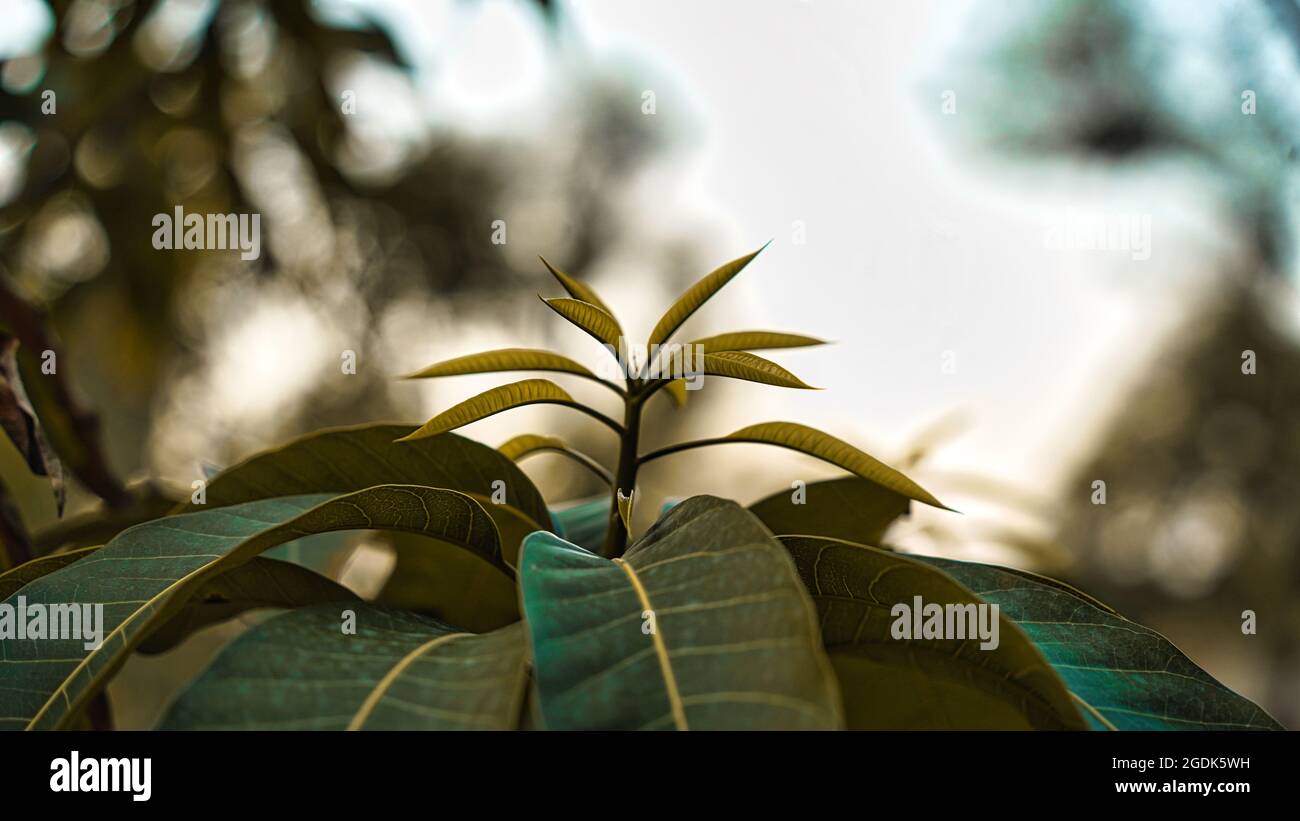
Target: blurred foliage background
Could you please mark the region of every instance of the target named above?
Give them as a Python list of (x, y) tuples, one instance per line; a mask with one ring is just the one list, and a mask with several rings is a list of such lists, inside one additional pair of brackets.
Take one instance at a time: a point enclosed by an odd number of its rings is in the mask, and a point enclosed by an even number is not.
[[(589, 357), (589, 340), (572, 339), (535, 298), (552, 287), (537, 254), (580, 277), (595, 277), (616, 307), (653, 318), (669, 297), (714, 265), (750, 249), (717, 241), (727, 219), (670, 196), (655, 182), (698, 145), (692, 112), (645, 117), (643, 91), (685, 84), (667, 51), (648, 60), (591, 49), (564, 4), (535, 0), (435, 3), (402, 13), (430, 15), (449, 35), (424, 44), (384, 4), (247, 0), (31, 0), (31, 37), (0, 56), (0, 319), (18, 343), (17, 368), (68, 477), (67, 511), (61, 523), (48, 485), (7, 441), (0, 445), (0, 469), (9, 518), (41, 544), (104, 508), (128, 520), (164, 509), (206, 473), (308, 429), (380, 419), (416, 421), (481, 386), (471, 377), (452, 386), (397, 382), (394, 377), (437, 360), (485, 348), (542, 344)], [(919, 515), (890, 535), (902, 548), (985, 558), (972, 544), (996, 545), (1001, 560), (1060, 576), (1168, 635), (1194, 659), (1293, 727), (1300, 721), (1300, 421), (1300, 352), (1289, 304), (1297, 266), (1291, 190), (1300, 104), (1288, 90), (1300, 46), (1300, 12), (1291, 0), (1223, 1), (1198, 25), (1165, 3), (969, 2), (961, 38), (942, 52), (916, 91), (928, 100), (960, 82), (961, 118), (928, 121), (945, 153), (982, 166), (987, 181), (1050, 179), (1051, 163), (1073, 163), (1104, 179), (1176, 168), (1221, 204), (1220, 220), (1241, 247), (1210, 282), (1178, 293), (1185, 319), (1144, 341), (1143, 373), (1122, 387), (1115, 412), (1090, 411), (1097, 431), (1077, 438), (1060, 492), (978, 471), (945, 469), (939, 456), (980, 420), (951, 403), (913, 402), (913, 438), (876, 449), (970, 514), (960, 521)], [(484, 127), (478, 115), (487, 93), (473, 80), (500, 67), (473, 62), (456, 87), (448, 49), (470, 50), (481, 31), (521, 24), (538, 33), (549, 84), (503, 128)], [(261, 213), (262, 256), (247, 263), (229, 251), (155, 251), (150, 220), (179, 206), (187, 213)], [(775, 484), (752, 469), (769, 461), (727, 452), (649, 471), (642, 480), (650, 500), (708, 490), (750, 501)], [(133, 661), (112, 692), (123, 726), (148, 726), (156, 704), (239, 626), (210, 630), (189, 653)], [(313, 561), (358, 588), (377, 589), (403, 553), (366, 535), (322, 540)], [(562, 411), (532, 409), (470, 433), (494, 445), (516, 432), (555, 429), (586, 452), (612, 459), (612, 442)], [(648, 450), (697, 430), (724, 430), (739, 403), (703, 391), (689, 417), (653, 405)], [(596, 490), (586, 477), (544, 457), (526, 465), (550, 501), (578, 500)], [(888, 191), (887, 206), (926, 221), (929, 206)], [(1238, 111), (1240, 90), (1253, 89), (1271, 102), (1249, 118)], [(1254, 349), (1268, 378), (1242, 378), (1241, 350)], [(838, 337), (796, 312), (774, 324)], [(854, 278), (850, 269), (816, 273), (828, 301), (832, 283)], [(1241, 636), (1241, 610), (1260, 612), (1260, 635)], [(956, 262), (983, 276), (992, 263), (966, 252)], [(866, 145), (859, 161), (883, 168), (892, 158)], [(1094, 480), (1108, 482), (1108, 505), (1090, 504)], [(731, 133), (723, 150), (743, 154), (747, 136)], [(57, 352), (57, 374), (41, 374), (44, 350)], [(734, 328), (763, 324), (731, 306)], [(579, 381), (565, 386), (595, 402), (601, 394)], [(508, 242), (490, 242), (496, 220), (505, 221)], [(852, 420), (860, 405), (828, 396)], [(858, 190), (832, 193), (851, 212)], [(346, 351), (356, 355), (356, 374), (339, 368)], [(889, 275), (914, 280), (931, 272), (903, 269)], [(786, 125), (805, 135), (817, 122)]]

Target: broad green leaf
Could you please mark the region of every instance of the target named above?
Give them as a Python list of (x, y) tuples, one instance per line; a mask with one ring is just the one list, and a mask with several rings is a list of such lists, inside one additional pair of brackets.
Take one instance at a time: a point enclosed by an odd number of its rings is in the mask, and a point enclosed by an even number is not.
[(569, 405), (576, 404), (570, 395), (553, 382), (543, 379), (528, 379), (488, 390), (458, 404), (432, 418), (417, 430), (396, 440), (400, 442), (410, 442), (442, 434), (471, 423), (514, 408), (538, 403)]
[(579, 300), (560, 298), (543, 298), (544, 302), (557, 313), (604, 345), (616, 356), (621, 347), (622, 331), (617, 322), (612, 316), (597, 306)]
[(813, 346), (827, 344), (825, 340), (803, 335), (781, 332), (759, 331), (742, 331), (725, 333), (704, 338), (692, 342), (690, 346), (703, 346), (705, 354), (735, 351), (749, 351), (765, 349), (782, 349)]
[(834, 680), (820, 646), (811, 605), (785, 553), (756, 518), (732, 502), (711, 497), (694, 497), (675, 507), (618, 559), (610, 561), (545, 532), (529, 535), (521, 552), (521, 597), (532, 648), (538, 715), (548, 729), (695, 729), (836, 728), (842, 723)]
[[(296, 607), (323, 601), (356, 600), (355, 594), (327, 578), (292, 563), (257, 557), (211, 579), (195, 591), (182, 611), (158, 628), (140, 645), (141, 652), (154, 653), (165, 651), (198, 629), (233, 617), (247, 610), (259, 607)], [(0, 600), (8, 599), (29, 583), (98, 551), (101, 546), (92, 546), (36, 559), (0, 576)], [(423, 543), (427, 546), (433, 543), (426, 539)]]
[[(452, 433), (400, 444), (393, 441), (414, 429), (412, 425), (372, 424), (318, 431), (252, 457), (220, 473), (207, 487), (206, 508), (277, 496), (320, 492), (345, 493), (387, 483), (406, 483), (442, 487), (466, 493), (480, 503), (498, 527), (506, 562), (516, 564), (519, 546), (526, 534), (549, 525), (551, 516), (539, 491), (515, 464), (490, 447)], [(457, 546), (397, 533), (386, 537), (398, 556), (394, 570), (376, 602), (438, 615), (469, 630), (488, 630), (518, 620), (517, 597), (513, 581), (485, 562)], [(498, 489), (504, 489), (504, 503), (499, 503)], [(206, 507), (191, 505), (189, 511)]]
[(513, 348), (497, 350), (464, 356), (434, 364), (403, 377), (409, 379), (434, 378), (448, 376), (508, 371), (546, 371), (573, 374), (601, 382), (592, 371), (568, 357), (543, 350)]
[(725, 264), (716, 269), (694, 284), (675, 301), (660, 319), (652, 331), (649, 340), (650, 345), (665, 343), (679, 327), (697, 310), (754, 259), (764, 249), (760, 248), (756, 251)]
[(979, 598), (933, 567), (887, 551), (820, 537), (783, 537), (783, 541), (818, 609), (822, 638), (838, 677), (850, 729), (1084, 729), (1088, 726), (1074, 706), (1064, 684), (1035, 647), (1005, 615), (999, 615), (997, 648), (982, 649), (979, 635), (965, 638), (893, 638), (894, 605), (915, 606), (918, 595), (924, 605), (979, 605)]
[[(347, 606), (346, 602), (361, 602), (356, 594), (325, 576), (293, 563), (259, 556), (210, 578), (193, 592), (183, 609), (149, 634), (138, 647), (141, 653), (154, 654), (169, 650), (200, 629), (228, 620), (250, 610), (261, 608), (300, 608), (329, 602)], [(426, 546), (432, 543), (425, 539)]]
[(34, 559), (0, 574), (0, 601), (9, 598), (27, 584), (34, 580), (83, 558), (99, 549), (98, 545), (46, 556)]
[(877, 545), (891, 523), (908, 512), (910, 505), (908, 498), (874, 483), (855, 476), (809, 483), (801, 488), (780, 491), (750, 506), (749, 510), (755, 515), (776, 535), (824, 536), (859, 543)]
[(169, 517), (130, 528), (92, 555), (32, 581), (4, 602), (13, 606), (20, 595), (29, 604), (103, 604), (103, 635), (98, 647), (87, 648), (83, 639), (6, 638), (0, 665), (0, 728), (58, 728), (99, 690), (149, 632), (175, 614), (209, 578), (237, 566), (269, 548), (306, 535), (343, 530), (391, 529), (424, 534), (460, 545), (506, 572), (496, 528), (475, 500), (455, 491), (407, 485), (380, 486), (340, 497), (317, 494), (263, 500)]
[(609, 523), (611, 499), (607, 493), (598, 498), (556, 510), (555, 515), (560, 527), (560, 533), (564, 539), (589, 551), (598, 553), (601, 549)]
[[(275, 617), (241, 635), (180, 695), (163, 720), (159, 729), (323, 730), (514, 729), (519, 725), (527, 683), (526, 646), (520, 624), (478, 636), (425, 617), (361, 603), (339, 603), (295, 610)], [(341, 630), (346, 610), (355, 615), (355, 635)]]
[(782, 387), (802, 389), (816, 389), (803, 382), (791, 373), (776, 363), (758, 356), (745, 352), (734, 351), (703, 355), (703, 369), (705, 374), (722, 376)]
[[(278, 496), (314, 493), (348, 493), (383, 484), (415, 484), (456, 490), (476, 498), (492, 516), (502, 534), (507, 557), (513, 561), (521, 537), (535, 529), (545, 529), (550, 522), (548, 509), (538, 489), (514, 463), (492, 448), (452, 432), (399, 445), (393, 441), (413, 431), (413, 425), (369, 424), (317, 431), (251, 457), (219, 473), (206, 487), (206, 505), (188, 505), (188, 512)], [(504, 503), (495, 504), (492, 498), (501, 485), (505, 491)]]
[[(560, 270), (554, 267), (542, 257), (541, 260), (548, 270), (568, 293), (575, 299), (595, 306), (615, 320), (615, 325), (618, 326), (614, 312), (597, 294), (590, 286)], [(622, 336), (622, 331), (620, 326), (618, 335)]]
[(999, 604), (1004, 615), (1018, 624), (1055, 668), (1095, 727), (1126, 730), (1283, 729), (1267, 712), (1216, 681), (1158, 632), (1120, 617), (1089, 598), (1058, 583), (996, 566), (930, 557), (914, 557), (945, 572), (987, 601)]

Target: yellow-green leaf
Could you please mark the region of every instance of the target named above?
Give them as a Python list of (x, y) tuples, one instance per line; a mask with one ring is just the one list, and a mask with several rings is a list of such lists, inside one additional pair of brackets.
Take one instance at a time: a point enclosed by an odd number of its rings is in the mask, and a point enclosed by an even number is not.
[(623, 336), (621, 328), (611, 315), (595, 305), (575, 299), (555, 298), (542, 298), (551, 309), (610, 349), (611, 354), (616, 356), (621, 347), (620, 342)]
[(447, 376), (508, 371), (545, 371), (567, 373), (598, 380), (594, 373), (579, 363), (565, 356), (544, 350), (511, 348), (489, 351), (460, 357), (437, 363), (403, 377), (407, 379), (433, 378)]
[(728, 351), (748, 351), (764, 349), (786, 349), (827, 344), (825, 340), (798, 334), (764, 331), (743, 331), (725, 333), (696, 340), (691, 346), (703, 346), (705, 354)]
[(569, 394), (553, 382), (543, 379), (529, 379), (490, 389), (458, 404), (432, 418), (417, 430), (396, 440), (402, 442), (422, 439), (444, 433), (513, 408), (539, 403), (573, 405), (574, 401)]
[(776, 363), (749, 353), (737, 351), (703, 355), (703, 369), (705, 374), (721, 376), (782, 387), (801, 389), (814, 389)]
[(500, 446), (497, 451), (514, 462), (535, 453), (550, 452), (566, 456), (594, 473), (606, 483), (612, 483), (613, 479), (609, 472), (591, 457), (570, 447), (560, 438), (534, 434), (525, 434), (514, 437)]
[(687, 403), (689, 391), (686, 386), (685, 379), (675, 379), (668, 382), (664, 387), (676, 407), (681, 408)]
[[(602, 310), (614, 320), (617, 327), (618, 325), (614, 312), (598, 295), (593, 288), (577, 279), (554, 267), (542, 257), (541, 260), (548, 270), (574, 299), (591, 304)], [(623, 334), (620, 327), (619, 334)]]
[(675, 301), (656, 324), (650, 336), (650, 345), (665, 343), (679, 327), (700, 307), (735, 276), (764, 249), (760, 248), (754, 252), (727, 263), (712, 272), (694, 284)]

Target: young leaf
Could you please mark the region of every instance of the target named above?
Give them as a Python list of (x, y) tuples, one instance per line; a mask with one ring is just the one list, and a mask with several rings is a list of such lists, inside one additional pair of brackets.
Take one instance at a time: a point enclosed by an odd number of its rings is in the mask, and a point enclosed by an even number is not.
[(746, 352), (734, 351), (703, 355), (703, 369), (705, 374), (716, 375), (782, 387), (801, 389), (814, 389), (774, 362)]
[(516, 462), (525, 457), (536, 453), (547, 452), (559, 453), (571, 459), (592, 472), (607, 484), (612, 484), (613, 478), (608, 471), (591, 457), (568, 446), (560, 438), (533, 434), (522, 434), (511, 439), (497, 448), (507, 458)]
[(696, 496), (675, 507), (617, 560), (604, 559), (550, 534), (530, 534), (521, 553), (521, 596), (533, 653), (537, 707), (543, 726), (553, 729), (618, 729), (837, 728), (842, 722), (834, 681), (821, 649), (811, 605), (782, 548), (754, 517), (730, 501)]
[[(362, 730), (517, 729), (527, 684), (527, 662), (520, 624), (482, 635), (468, 634), (428, 618), (356, 602), (316, 606), (279, 615), (251, 629), (222, 651), (214, 663), (180, 695), (161, 723), (160, 729), (323, 730)], [(355, 615), (356, 634), (344, 633), (339, 627), (343, 609)]]
[(417, 430), (396, 440), (400, 442), (414, 441), (442, 434), (471, 423), (514, 408), (534, 404), (556, 404), (576, 408), (602, 421), (616, 431), (622, 430), (618, 424), (575, 402), (569, 394), (553, 382), (543, 379), (529, 379), (490, 389), (458, 404), (434, 417)]
[(725, 264), (704, 277), (693, 285), (674, 302), (658, 322), (652, 331), (648, 342), (652, 345), (665, 343), (691, 315), (753, 260), (767, 245), (754, 252)]
[(863, 544), (878, 545), (883, 534), (891, 523), (909, 511), (910, 501), (907, 497), (856, 476), (849, 476), (831, 480), (810, 483), (800, 489), (782, 490), (750, 506), (749, 510), (756, 516), (776, 535), (824, 536)]
[(980, 636), (894, 639), (895, 605), (915, 606), (917, 596), (927, 605), (980, 605), (980, 599), (941, 572), (907, 557), (870, 547), (816, 537), (782, 537), (781, 542), (787, 547), (820, 615), (821, 634), (840, 683), (849, 729), (1087, 729), (1060, 678), (1029, 640), (1003, 614), (998, 619), (998, 646), (982, 649)]
[(750, 351), (764, 349), (785, 349), (829, 344), (824, 340), (803, 335), (780, 332), (758, 331), (742, 331), (725, 333), (700, 339), (689, 344), (703, 346), (705, 353), (718, 353), (732, 351)]
[(1004, 615), (1017, 623), (1054, 667), (1088, 717), (1098, 728), (1137, 730), (1283, 729), (1277, 721), (1256, 705), (1219, 683), (1157, 632), (1107, 611), (1104, 606), (1049, 579), (1037, 580), (1026, 574), (997, 566), (916, 555), (917, 560), (935, 566), (988, 601), (999, 604)]
[(511, 371), (546, 371), (572, 374), (605, 384), (597, 375), (579, 363), (562, 355), (543, 350), (513, 348), (497, 350), (464, 356), (431, 365), (419, 371), (406, 375), (403, 379), (417, 379), (483, 373)]
[(675, 379), (668, 382), (664, 387), (676, 407), (679, 408), (684, 407), (687, 402), (689, 392), (684, 379)]
[(623, 333), (616, 320), (606, 312), (595, 305), (574, 299), (554, 298), (543, 298), (543, 302), (561, 316), (603, 344), (615, 357), (621, 348)]
[[(614, 313), (590, 286), (554, 267), (545, 259), (539, 257), (548, 270), (568, 293), (575, 299), (595, 306), (610, 316), (618, 327)], [(621, 326), (618, 335), (622, 335)]]
[(847, 443), (818, 430), (797, 423), (785, 422), (769, 422), (745, 427), (725, 437), (687, 442), (656, 450), (641, 457), (639, 462), (644, 463), (683, 450), (712, 445), (732, 443), (752, 443), (773, 445), (805, 453), (842, 468), (860, 477), (914, 500), (940, 508), (949, 509), (932, 495), (900, 472)]
[(4, 603), (14, 606), (19, 595), (29, 604), (103, 604), (103, 637), (98, 647), (88, 648), (83, 637), (6, 639), (0, 667), (0, 728), (61, 728), (106, 682), (148, 633), (183, 608), (191, 593), (216, 574), (239, 565), (273, 546), (310, 534), (344, 530), (389, 529), (423, 533), (440, 540), (454, 542), (509, 573), (501, 557), (498, 533), (480, 505), (468, 496), (452, 491), (407, 485), (380, 486), (340, 497), (319, 494), (263, 500), (166, 518), (127, 529), (98, 552), (31, 582)]

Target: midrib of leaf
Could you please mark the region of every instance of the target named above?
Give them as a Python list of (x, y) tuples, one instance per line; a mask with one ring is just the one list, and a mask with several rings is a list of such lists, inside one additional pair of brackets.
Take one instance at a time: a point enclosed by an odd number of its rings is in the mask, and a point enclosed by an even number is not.
[[(659, 631), (657, 618), (651, 635), (653, 644), (655, 649), (670, 706), (670, 710), (676, 730), (689, 730), (681, 697), (666, 646)], [(629, 564), (620, 558), (616, 558), (612, 561), (621, 568), (627, 576), (637, 596), (642, 608), (642, 613), (654, 611), (647, 593), (635, 571)]]
[(435, 637), (412, 651), (389, 670), (370, 693), (348, 725), (346, 729), (351, 731), (360, 729), (391, 686), (406, 669), (423, 655), (446, 643), (473, 634), (463, 633), (451, 633)]

